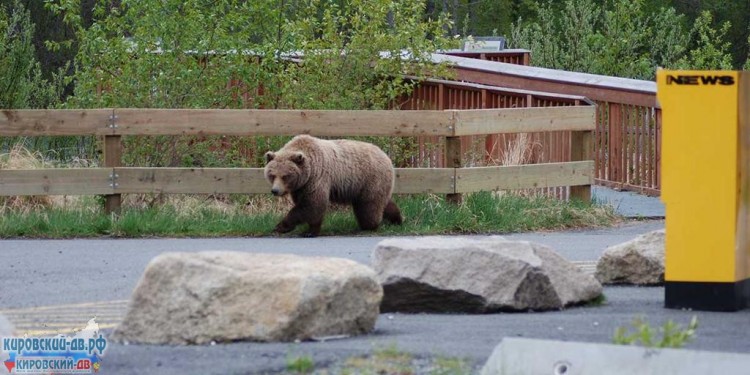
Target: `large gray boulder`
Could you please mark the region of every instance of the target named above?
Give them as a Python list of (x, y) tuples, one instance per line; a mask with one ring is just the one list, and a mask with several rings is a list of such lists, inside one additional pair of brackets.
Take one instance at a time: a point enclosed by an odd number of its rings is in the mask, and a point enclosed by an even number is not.
[(583, 273), (574, 265), (546, 246), (524, 241), (508, 241), (499, 236), (476, 239), (457, 237), (425, 237), (416, 239), (401, 238), (383, 240), (376, 247), (372, 255), (373, 264), (385, 293), (381, 307), (382, 312), (448, 312), (487, 313), (503, 311), (544, 310), (556, 309), (592, 300), (601, 295), (603, 287), (591, 276)]
[(379, 314), (379, 307), (382, 297), (382, 289), (370, 268), (346, 259), (217, 251), (194, 253), (165, 253), (152, 260), (147, 267), (132, 296), (127, 314), (112, 336), (115, 341), (155, 344), (197, 344), (243, 340), (266, 342), (304, 340), (324, 336), (364, 334), (371, 331)]
[(620, 284), (653, 285), (663, 284), (664, 280), (665, 230), (657, 230), (640, 236), (630, 241), (607, 248), (597, 263), (596, 277), (602, 284)]

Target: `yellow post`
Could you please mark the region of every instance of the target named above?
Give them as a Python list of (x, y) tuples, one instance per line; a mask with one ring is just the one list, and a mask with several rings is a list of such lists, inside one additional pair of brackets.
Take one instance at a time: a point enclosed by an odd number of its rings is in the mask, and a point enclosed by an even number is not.
[(750, 201), (750, 134), (748, 121), (750, 117), (750, 72), (718, 71), (673, 71), (661, 70), (657, 72), (658, 94), (663, 116), (662, 151), (662, 196), (666, 209), (665, 306), (669, 308), (689, 308), (701, 310), (734, 311), (747, 307), (750, 300), (750, 244), (748, 236), (748, 205)]

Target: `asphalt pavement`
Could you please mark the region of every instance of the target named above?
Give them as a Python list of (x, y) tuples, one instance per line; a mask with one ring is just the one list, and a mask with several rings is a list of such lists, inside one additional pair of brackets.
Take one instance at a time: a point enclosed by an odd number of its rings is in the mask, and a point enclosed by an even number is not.
[(616, 212), (623, 216), (631, 218), (665, 218), (665, 207), (658, 197), (651, 197), (627, 191), (620, 191), (600, 186), (592, 186), (592, 196), (597, 202), (610, 205), (614, 208)]
[[(715, 351), (750, 353), (750, 342), (745, 335), (750, 322), (750, 311), (719, 313), (663, 309), (663, 287), (605, 287), (606, 303), (602, 306), (569, 308), (562, 311), (476, 315), (441, 314), (381, 314), (373, 333), (358, 337), (322, 342), (285, 343), (253, 343), (247, 342), (187, 347), (109, 344), (100, 374), (262, 374), (283, 372), (289, 356), (310, 355), (317, 366), (324, 366), (354, 355), (369, 354), (374, 349), (394, 346), (417, 357), (451, 356), (465, 358), (477, 365), (483, 363), (503, 337), (522, 337), (606, 343), (611, 341), (615, 328), (629, 325), (639, 315), (655, 327), (670, 319), (686, 326), (693, 315), (698, 315), (699, 325), (697, 339), (687, 347)], [(32, 334), (47, 334), (81, 328), (95, 315), (107, 335), (122, 317), (129, 297), (147, 263), (158, 254), (170, 251), (234, 250), (238, 251), (344, 257), (369, 265), (371, 251), (383, 237), (320, 237), (312, 238), (132, 239), (45, 240), (0, 240), (0, 314), (6, 315), (20, 331)], [(552, 247), (569, 260), (584, 264), (593, 264), (606, 247), (629, 240), (640, 234), (664, 227), (664, 220), (628, 221), (618, 227), (589, 230), (513, 234), (505, 237), (542, 243)], [(643, 205), (653, 208), (654, 201)], [(656, 217), (660, 215), (639, 215), (643, 217)]]

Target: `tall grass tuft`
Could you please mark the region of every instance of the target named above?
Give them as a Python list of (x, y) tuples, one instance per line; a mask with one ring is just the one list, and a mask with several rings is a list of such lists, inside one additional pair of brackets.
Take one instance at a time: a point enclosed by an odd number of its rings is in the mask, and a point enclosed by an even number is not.
[[(15, 170), (34, 169), (39, 169), (48, 167), (40, 153), (33, 153), (24, 148), (20, 141), (10, 148), (9, 153), (0, 154), (0, 169), (11, 169)], [(30, 210), (42, 208), (52, 208), (54, 201), (52, 196), (9, 196), (7, 197), (0, 197), (0, 213), (9, 210)]]
[[(86, 202), (83, 202), (84, 198), (80, 196), (68, 196), (56, 195), (54, 196), (0, 196), (0, 215), (9, 211), (32, 211), (42, 209), (79, 209), (85, 207), (91, 209), (95, 208)], [(65, 164), (55, 164), (46, 160), (40, 152), (33, 152), (24, 147), (24, 141), (20, 140), (11, 147), (7, 153), (0, 154), (0, 170), (4, 169), (11, 170), (28, 170), (61, 167), (69, 167), (74, 168), (95, 166), (87, 160), (77, 158)]]

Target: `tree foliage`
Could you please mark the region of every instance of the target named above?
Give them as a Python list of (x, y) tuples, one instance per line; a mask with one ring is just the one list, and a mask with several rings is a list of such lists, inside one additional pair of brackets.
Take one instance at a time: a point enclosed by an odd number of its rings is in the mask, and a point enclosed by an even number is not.
[(55, 104), (60, 96), (61, 81), (59, 76), (54, 76), (55, 82), (51, 83), (42, 78), (42, 73), (40, 65), (35, 56), (35, 49), (33, 43), (34, 25), (31, 21), (29, 11), (18, 1), (0, 7), (0, 108), (43, 108)]
[(717, 29), (713, 28), (714, 19), (712, 15), (709, 11), (703, 11), (696, 20), (691, 33), (693, 44), (693, 48), (676, 63), (678, 67), (684, 69), (705, 69), (703, 70), (715, 69), (732, 70), (732, 57), (729, 52), (730, 44), (725, 38), (731, 26), (729, 22), (725, 22)]
[(448, 45), (442, 29), (447, 23), (446, 18), (424, 21), (425, 4), (421, 1), (406, 0), (390, 1), (353, 0), (344, 5), (331, 4), (327, 1), (313, 0), (302, 14), (287, 26), (296, 39), (293, 44), (304, 54), (304, 63), (287, 65), (282, 84), (285, 105), (296, 108), (335, 108), (342, 109), (385, 108), (391, 102), (410, 90), (411, 84), (403, 79), (404, 73), (419, 76), (444, 75), (448, 72), (431, 63), (429, 54)]
[[(162, 0), (96, 0), (89, 20), (81, 13), (81, 0), (55, 0), (48, 3), (49, 9), (63, 18), (75, 33), (75, 40), (66, 44), (78, 46), (75, 62), (75, 92), (66, 105), (77, 108), (122, 107), (158, 108), (248, 108), (363, 109), (385, 108), (395, 99), (409, 92), (413, 86), (402, 75), (441, 76), (447, 70), (429, 63), (429, 53), (446, 46), (447, 40), (443, 36), (446, 18), (424, 19), (425, 7), (423, 0), (362, 0), (342, 1), (320, 0)], [(171, 166), (244, 166), (261, 164), (263, 151), (280, 147), (285, 138), (241, 138), (223, 139), (192, 137), (129, 138), (125, 138), (125, 162), (131, 165)], [(62, 47), (63, 42), (49, 43), (52, 48)]]
[[(383, 108), (388, 101), (408, 91), (409, 85), (397, 77), (404, 72), (419, 75), (434, 74), (440, 71), (427, 64), (426, 54), (444, 46), (441, 20), (423, 20), (424, 3), (418, 0), (378, 1), (355, 0), (340, 4), (328, 0), (284, 1), (260, 0), (253, 1), (225, 0), (209, 2), (201, 0), (169, 1), (125, 0), (114, 6), (110, 0), (100, 0), (95, 4), (91, 26), (82, 22), (79, 0), (59, 0), (49, 4), (52, 10), (62, 15), (75, 30), (79, 48), (76, 57), (76, 89), (71, 104), (78, 107), (123, 106), (181, 108), (235, 108), (247, 105), (270, 108)], [(303, 64), (294, 63), (297, 56), (304, 56)], [(390, 56), (380, 56), (380, 51), (390, 51)], [(243, 99), (248, 95), (254, 99), (250, 104)]]
[[(730, 43), (727, 51), (732, 57), (732, 66), (739, 67), (747, 60), (750, 49), (746, 42), (750, 32), (750, 1), (702, 0), (642, 0), (637, 3), (638, 12), (631, 15), (635, 19), (642, 20), (660, 18), (666, 23), (651, 23), (654, 28), (652, 32), (657, 38), (661, 36), (671, 36), (672, 38), (652, 40), (662, 48), (665, 44), (659, 40), (674, 40), (675, 31), (672, 27), (675, 23), (679, 23), (679, 29), (683, 34), (677, 39), (681, 39), (691, 30), (692, 26), (704, 11), (709, 11), (714, 17), (716, 24), (723, 25), (727, 20), (730, 25), (722, 42)], [(471, 0), (430, 0), (428, 4), (428, 14), (435, 14), (439, 12), (449, 12), (453, 21), (452, 34), (473, 35), (511, 35), (513, 30), (513, 22), (522, 19), (526, 23), (543, 24), (540, 8), (551, 8), (554, 13), (567, 13), (568, 2), (560, 0), (497, 0), (493, 1)], [(603, 0), (587, 1), (579, 1), (580, 8), (584, 9), (592, 3), (605, 10), (626, 4), (636, 8), (634, 2), (624, 1)], [(673, 11), (672, 18), (664, 19), (665, 11)], [(681, 55), (671, 61), (677, 61)]]
[(543, 3), (537, 10), (536, 21), (527, 21), (520, 19), (514, 24), (511, 40), (511, 46), (531, 49), (533, 65), (546, 67), (607, 75), (644, 79), (653, 79), (657, 67), (705, 69), (732, 69), (732, 60), (729, 43), (725, 41), (731, 25), (726, 22), (716, 29), (711, 14), (706, 11), (700, 14), (691, 29), (686, 27), (685, 17), (677, 13), (673, 7), (663, 7), (646, 13), (646, 0), (609, 0), (602, 2), (591, 0), (567, 0), (562, 4), (550, 1)]

